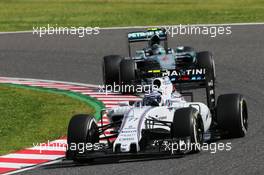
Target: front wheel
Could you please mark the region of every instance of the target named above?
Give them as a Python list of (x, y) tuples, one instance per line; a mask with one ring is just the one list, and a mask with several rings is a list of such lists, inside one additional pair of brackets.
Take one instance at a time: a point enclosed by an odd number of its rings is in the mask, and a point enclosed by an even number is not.
[(99, 143), (99, 136), (98, 127), (95, 120), (93, 116), (88, 115), (84, 114), (79, 114), (72, 117), (69, 123), (67, 137), (68, 149), (66, 153), (66, 158), (70, 160), (74, 160), (76, 162), (83, 162), (92, 161), (92, 159), (82, 159), (78, 158), (77, 154), (81, 154), (85, 152), (85, 147), (84, 145), (88, 144), (92, 144)]
[(171, 134), (172, 138), (190, 138), (190, 144), (185, 147), (189, 149), (191, 153), (199, 152), (204, 140), (203, 137), (204, 130), (203, 123), (202, 119), (199, 113), (195, 108), (189, 107), (187, 108), (182, 108), (175, 111), (173, 121), (171, 128)]
[(248, 115), (247, 104), (245, 99), (242, 95), (238, 94), (224, 94), (226, 95), (221, 95), (218, 97), (217, 104), (217, 123), (219, 127), (222, 131), (226, 132), (226, 137), (229, 138), (234, 138), (243, 137), (246, 135), (248, 127)]

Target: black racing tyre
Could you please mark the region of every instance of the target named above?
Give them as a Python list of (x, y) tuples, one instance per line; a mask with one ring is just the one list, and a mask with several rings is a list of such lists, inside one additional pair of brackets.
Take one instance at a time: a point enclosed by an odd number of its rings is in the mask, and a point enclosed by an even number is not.
[(102, 67), (103, 71), (103, 76), (104, 84), (107, 85), (113, 85), (114, 83), (117, 84), (119, 83), (119, 73), (120, 63), (123, 58), (121, 56), (117, 55), (108, 55), (110, 56), (105, 56), (103, 59), (103, 63)]
[(243, 137), (246, 135), (248, 127), (248, 115), (247, 104), (245, 98), (240, 94), (225, 94), (219, 96), (217, 102), (217, 123), (219, 127), (222, 131), (227, 132), (226, 138), (236, 138)]
[(135, 62), (134, 60), (130, 59), (123, 59), (120, 64), (120, 71), (119, 78), (120, 80), (119, 84), (123, 86), (122, 91), (124, 93), (134, 93), (134, 92), (136, 88), (133, 84), (136, 79)]
[[(75, 153), (79, 151), (80, 150), (71, 150), (70, 147), (72, 145), (84, 144), (89, 143), (93, 144), (99, 142), (99, 134), (97, 125), (95, 120), (93, 116), (88, 115), (84, 114), (80, 114), (73, 116), (70, 121), (68, 126), (67, 141), (68, 145), (68, 149), (66, 153), (66, 158), (78, 162), (83, 162), (83, 159), (79, 159), (75, 157)], [(92, 161), (88, 159), (87, 159), (84, 161)]]
[(172, 138), (184, 138), (182, 139), (189, 137), (190, 139), (191, 145), (187, 145), (190, 150), (192, 153), (199, 152), (204, 140), (203, 134), (204, 132), (203, 122), (201, 117), (199, 113), (195, 108), (189, 107), (187, 108), (181, 108), (175, 111), (173, 121), (171, 128), (171, 134)]
[(212, 56), (212, 53), (207, 51), (201, 51), (203, 52), (198, 52), (196, 57), (197, 59), (197, 63), (198, 67), (200, 67), (205, 68), (207, 73), (206, 76), (207, 76), (206, 78), (210, 80), (213, 80), (214, 81), (216, 76), (215, 69), (215, 65), (214, 60)]

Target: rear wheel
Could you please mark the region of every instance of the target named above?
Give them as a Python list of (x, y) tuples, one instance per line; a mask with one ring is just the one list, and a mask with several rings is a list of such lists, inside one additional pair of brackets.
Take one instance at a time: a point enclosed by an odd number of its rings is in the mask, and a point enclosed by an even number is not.
[[(77, 157), (76, 156), (77, 153), (84, 152), (85, 147), (84, 145), (88, 143), (89, 144), (94, 144), (99, 142), (99, 134), (97, 125), (95, 120), (92, 116), (84, 114), (79, 114), (74, 116), (73, 116), (69, 123), (68, 130), (67, 138), (68, 148), (69, 148), (66, 153), (66, 158), (78, 162), (88, 162), (93, 160), (91, 159), (81, 159)], [(76, 148), (76, 150), (71, 150), (71, 148)]]
[(226, 137), (229, 138), (234, 138), (243, 137), (246, 135), (248, 127), (248, 117), (247, 106), (246, 101), (242, 95), (238, 94), (224, 94), (226, 95), (221, 95), (218, 97), (217, 104), (217, 123), (220, 129), (227, 133)]
[(189, 107), (187, 108), (182, 108), (175, 111), (173, 121), (171, 128), (171, 136), (174, 138), (188, 138), (189, 136), (190, 143), (188, 143), (184, 146), (193, 153), (198, 152), (199, 152), (201, 147), (203, 143), (203, 134), (204, 130), (203, 123), (202, 119), (199, 113), (195, 108)]
[(212, 53), (211, 53), (207, 51), (201, 51), (203, 52), (198, 52), (197, 55), (197, 61), (198, 67), (205, 68), (206, 68), (206, 76), (207, 76), (206, 78), (210, 80), (215, 80), (216, 75), (215, 72), (215, 65), (214, 60), (212, 56)]
[(136, 88), (134, 85), (134, 82), (136, 78), (135, 67), (135, 61), (131, 59), (125, 59), (121, 61), (120, 66), (120, 72), (119, 76), (120, 81), (119, 84), (123, 86), (120, 87), (123, 87), (121, 91), (121, 92), (126, 93), (134, 93)]
[(110, 56), (105, 56), (103, 59), (103, 66), (102, 64), (103, 74), (104, 84), (107, 85), (113, 85), (114, 83), (117, 84), (119, 83), (119, 79), (120, 63), (123, 58), (121, 56), (117, 55), (108, 55)]

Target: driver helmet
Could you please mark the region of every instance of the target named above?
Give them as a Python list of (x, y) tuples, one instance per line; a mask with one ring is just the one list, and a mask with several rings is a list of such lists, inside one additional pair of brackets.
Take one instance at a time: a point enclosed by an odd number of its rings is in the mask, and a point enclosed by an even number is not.
[(148, 94), (145, 94), (143, 100), (143, 105), (146, 106), (160, 106), (161, 102), (161, 94), (158, 92), (155, 91)]
[(162, 46), (158, 44), (155, 44), (151, 47), (153, 55), (161, 55), (166, 53), (165, 50)]
[(158, 35), (153, 35), (149, 41), (149, 47), (151, 47), (155, 44), (158, 44), (159, 46), (160, 42), (160, 39)]

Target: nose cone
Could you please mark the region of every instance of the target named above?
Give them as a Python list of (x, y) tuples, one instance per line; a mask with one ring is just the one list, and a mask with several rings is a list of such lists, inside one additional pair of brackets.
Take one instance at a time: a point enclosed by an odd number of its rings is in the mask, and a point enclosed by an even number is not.
[(139, 144), (138, 144), (141, 137), (141, 132), (144, 121), (144, 115), (147, 110), (151, 108), (152, 107), (147, 107), (143, 106), (143, 107), (131, 109), (124, 117), (117, 139), (115, 140), (113, 150), (116, 152), (135, 152), (139, 151)]
[(124, 152), (129, 152), (130, 150), (130, 144), (124, 143), (122, 144), (121, 145), (121, 150), (119, 151)]

